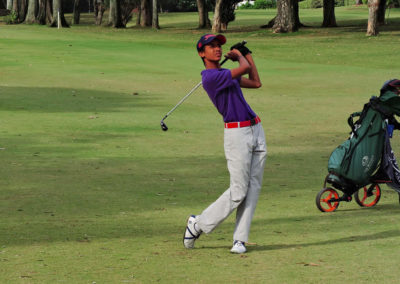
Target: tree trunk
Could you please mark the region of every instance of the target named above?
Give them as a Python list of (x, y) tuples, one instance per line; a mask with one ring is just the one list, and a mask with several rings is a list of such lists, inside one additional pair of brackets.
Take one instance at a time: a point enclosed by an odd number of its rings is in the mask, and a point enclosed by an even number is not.
[(266, 25), (263, 25), (259, 28), (272, 28), (274, 26), (276, 18), (276, 15), (274, 18), (269, 21)]
[(277, 3), (277, 16), (276, 16), (274, 25), (272, 29), (274, 33), (279, 33), (294, 32), (298, 30), (298, 26), (296, 26), (296, 22), (294, 10), (294, 1), (297, 1), (295, 0), (278, 0)]
[(38, 5), (37, 4), (37, 0), (29, 0), (28, 7), (28, 9), (27, 14), (25, 19), (25, 23), (30, 24), (32, 24), (36, 22), (36, 17)]
[[(300, 1), (296, 0), (293, 2), (294, 12), (295, 25), (297, 28), (304, 27), (305, 27), (305, 25), (301, 23), (299, 15), (299, 2)], [(277, 16), (274, 17), (274, 18), (269, 21), (266, 25), (263, 25), (259, 28), (271, 28), (274, 26)]]
[(113, 25), (113, 16), (115, 12), (115, 1), (111, 0), (110, 0), (109, 5), (109, 14), (108, 25), (111, 26)]
[(125, 27), (122, 21), (121, 6), (121, 0), (110, 0), (110, 10), (109, 23), (112, 27), (117, 28), (125, 28)]
[(221, 23), (221, 30), (222, 32), (226, 32), (228, 28), (228, 23)]
[(158, 16), (158, 7), (157, 0), (153, 0), (152, 9), (153, 7), (152, 12), (152, 27), (155, 29), (160, 29), (159, 25)]
[(27, 0), (20, 0), (19, 15), (19, 22), (21, 23), (25, 21), (26, 14), (27, 10)]
[(375, 36), (379, 34), (379, 32), (377, 26), (377, 18), (379, 3), (381, 1), (377, 0), (369, 0), (368, 3), (369, 10), (368, 25), (367, 32), (367, 36)]
[(13, 6), (13, 0), (7, 0), (6, 9), (11, 11)]
[(221, 9), (223, 0), (216, 0), (214, 15), (213, 21), (212, 30), (214, 33), (220, 33), (221, 31)]
[(81, 11), (80, 6), (80, 0), (76, 0), (74, 1), (73, 12), (73, 24), (79, 24), (80, 20), (80, 15)]
[(53, 15), (52, 4), (52, 0), (47, 0), (46, 5), (46, 15), (47, 21), (48, 23), (52, 23), (53, 21)]
[(363, 1), (361, 0), (356, 0), (355, 4), (358, 5), (363, 5)]
[(385, 18), (386, 8), (387, 0), (380, 0), (379, 6), (378, 9), (377, 23), (380, 25), (385, 25)]
[(141, 7), (140, 12), (141, 10), (140, 21), (140, 26), (144, 27), (148, 27), (152, 26), (152, 1), (150, 0), (141, 0)]
[[(95, 0), (94, 3), (94, 12), (95, 24), (100, 26), (102, 23), (102, 19), (105, 11), (106, 9), (103, 0)], [(110, 16), (111, 14), (111, 7), (110, 9)]]
[(294, 0), (294, 11), (295, 23), (296, 27), (300, 28), (301, 27), (305, 27), (305, 25), (300, 22), (299, 11), (299, 0)]
[(14, 12), (16, 16), (17, 20), (19, 17), (19, 9), (18, 0), (13, 0), (12, 12)]
[(198, 28), (202, 29), (203, 28), (210, 28), (211, 26), (211, 22), (208, 15), (208, 9), (207, 11), (205, 0), (197, 0), (197, 4), (199, 17), (199, 24)]
[(38, 24), (45, 25), (46, 23), (46, 5), (47, 1), (45, 0), (39, 0), (38, 12), (36, 20)]
[(323, 0), (323, 20), (322, 27), (337, 27), (335, 15), (335, 0)]
[(138, 8), (137, 16), (136, 21), (136, 26), (140, 26), (141, 20), (141, 5), (139, 5)]
[(69, 25), (66, 21), (64, 15), (63, 9), (62, 0), (53, 0), (53, 20), (50, 26), (51, 27), (59, 27), (57, 26), (65, 27), (69, 27)]

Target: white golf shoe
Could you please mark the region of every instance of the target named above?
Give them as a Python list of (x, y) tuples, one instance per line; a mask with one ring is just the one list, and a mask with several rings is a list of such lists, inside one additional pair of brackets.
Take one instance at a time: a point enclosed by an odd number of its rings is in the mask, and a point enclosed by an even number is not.
[(188, 218), (187, 223), (187, 224), (183, 238), (183, 243), (185, 248), (189, 249), (194, 248), (194, 246), (195, 240), (199, 238), (202, 232), (198, 227), (196, 222), (195, 215), (192, 215)]
[(240, 254), (245, 253), (247, 251), (245, 245), (245, 243), (240, 241), (234, 241), (233, 248), (232, 246), (231, 253), (235, 253)]

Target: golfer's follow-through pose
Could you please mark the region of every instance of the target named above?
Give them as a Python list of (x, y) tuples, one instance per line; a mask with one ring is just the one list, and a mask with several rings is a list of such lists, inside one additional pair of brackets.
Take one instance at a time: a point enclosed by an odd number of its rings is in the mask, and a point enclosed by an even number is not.
[[(206, 69), (202, 71), (202, 83), (211, 100), (225, 121), (224, 138), (224, 147), (227, 164), (230, 175), (230, 186), (220, 197), (199, 215), (191, 215), (188, 220), (183, 239), (184, 247), (193, 249), (195, 241), (203, 232), (210, 233), (236, 209), (236, 224), (233, 236), (233, 246), (230, 252), (237, 253), (242, 253), (246, 252), (245, 244), (248, 240), (251, 222), (259, 196), (267, 152), (264, 132), (259, 118), (249, 106), (243, 96), (241, 88), (257, 88), (261, 87), (260, 79), (250, 51), (243, 45), (228, 52), (225, 57), (239, 63), (238, 67), (230, 70), (221, 68), (220, 62), (222, 55), (222, 46), (227, 41), (223, 35), (214, 35), (208, 34), (201, 37), (197, 44), (197, 50), (204, 63)], [(248, 79), (241, 76), (248, 73)]]

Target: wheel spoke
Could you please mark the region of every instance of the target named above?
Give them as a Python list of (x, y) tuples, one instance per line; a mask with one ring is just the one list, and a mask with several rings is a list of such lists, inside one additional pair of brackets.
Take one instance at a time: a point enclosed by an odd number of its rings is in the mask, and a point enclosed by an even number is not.
[(371, 207), (376, 205), (380, 199), (380, 188), (378, 184), (374, 184), (376, 185), (373, 185), (368, 188), (366, 186), (361, 189), (355, 193), (357, 194), (353, 195), (356, 197), (356, 201), (360, 206), (365, 207)]
[(328, 188), (323, 188), (317, 196), (316, 203), (317, 201), (317, 207), (323, 212), (332, 212), (336, 210), (339, 205), (338, 199), (339, 197), (337, 193), (334, 189)]
[(364, 192), (362, 202), (363, 204), (367, 198), (367, 190), (365, 186), (363, 189), (363, 194)]

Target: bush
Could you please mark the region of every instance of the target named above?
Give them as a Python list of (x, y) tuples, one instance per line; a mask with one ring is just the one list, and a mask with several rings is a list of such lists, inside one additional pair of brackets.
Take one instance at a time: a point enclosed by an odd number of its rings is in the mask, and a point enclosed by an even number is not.
[(254, 3), (255, 4), (252, 4), (248, 2), (237, 8), (241, 9), (261, 9), (276, 8), (276, 0), (255, 0)]
[[(299, 8), (303, 9), (318, 8), (322, 8), (323, 6), (323, 0), (307, 0), (299, 2)], [(352, 1), (348, 0), (335, 0), (335, 5), (336, 7), (343, 6), (347, 6), (352, 4), (348, 4)], [(396, 1), (398, 0), (394, 0)]]
[(18, 22), (18, 16), (16, 12), (15, 11), (11, 11), (11, 13), (5, 17), (5, 20), (6, 24), (17, 24)]
[(240, 6), (238, 6), (238, 9), (254, 9), (254, 5), (253, 5), (248, 2)]
[(256, 0), (254, 3), (254, 9), (266, 9), (267, 7), (267, 1), (265, 0)]
[(335, 0), (335, 7), (338, 7), (345, 6), (345, 0)]
[(323, 6), (323, 1), (321, 0), (312, 0), (311, 3), (311, 8), (322, 8)]

